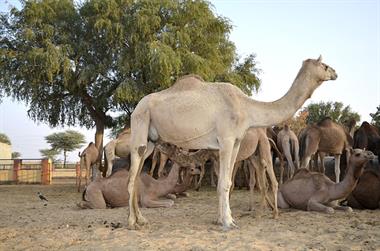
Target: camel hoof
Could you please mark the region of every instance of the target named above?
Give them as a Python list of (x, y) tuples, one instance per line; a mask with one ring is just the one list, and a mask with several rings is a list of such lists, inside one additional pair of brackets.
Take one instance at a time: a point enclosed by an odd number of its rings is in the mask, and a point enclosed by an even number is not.
[(348, 213), (352, 213), (353, 211), (353, 209), (352, 208), (347, 206), (345, 209), (346, 212)]
[(329, 214), (330, 214), (334, 213), (334, 209), (330, 207), (326, 208), (326, 211), (325, 212)]
[(174, 200), (177, 198), (176, 195), (172, 194), (168, 194), (166, 197), (169, 199)]
[[(140, 226), (148, 225), (149, 223), (148, 219), (147, 221), (143, 216), (140, 216), (137, 220), (137, 224)], [(174, 205), (174, 202), (173, 203)]]
[(223, 225), (223, 231), (228, 231), (236, 229), (240, 229), (239, 228), (235, 223), (234, 221), (229, 224)]
[(130, 230), (140, 230), (141, 228), (138, 224), (134, 223), (136, 224), (128, 224), (127, 229)]

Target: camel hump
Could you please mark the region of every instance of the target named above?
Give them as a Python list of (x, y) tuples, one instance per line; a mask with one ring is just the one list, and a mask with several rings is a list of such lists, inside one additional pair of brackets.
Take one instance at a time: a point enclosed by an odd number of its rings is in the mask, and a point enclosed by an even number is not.
[(204, 85), (204, 81), (203, 78), (197, 75), (193, 74), (188, 74), (190, 75), (181, 76), (183, 77), (178, 78), (174, 85), (170, 88), (172, 89), (177, 90), (189, 90), (198, 88)]
[(91, 147), (89, 146), (94, 145), (94, 142), (90, 142), (88, 146)]
[(329, 117), (325, 117), (325, 118), (320, 121), (319, 121), (317, 125), (320, 126), (325, 127), (330, 126), (333, 122), (331, 118)]

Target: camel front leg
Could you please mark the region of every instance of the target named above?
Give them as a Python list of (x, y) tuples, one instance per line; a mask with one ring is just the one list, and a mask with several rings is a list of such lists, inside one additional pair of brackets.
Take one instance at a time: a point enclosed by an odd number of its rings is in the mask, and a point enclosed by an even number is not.
[(333, 201), (329, 203), (329, 206), (335, 209), (336, 210), (340, 210), (351, 213), (352, 212), (353, 212), (352, 208), (348, 206), (342, 206), (338, 204), (338, 201)]
[(169, 158), (167, 155), (161, 152), (160, 157), (160, 163), (158, 171), (158, 177), (162, 177), (163, 174), (163, 170), (167, 162), (167, 161)]
[(256, 182), (255, 171), (255, 167), (252, 160), (251, 161), (252, 155), (249, 159), (248, 164), (250, 178), (249, 181), (249, 211), (252, 211), (254, 207), (254, 190)]
[(240, 142), (236, 143), (236, 138), (230, 138), (228, 139), (218, 139), (220, 146), (219, 154), (220, 156), (220, 167), (218, 181), (218, 186), (217, 188), (219, 200), (219, 210), (218, 223), (222, 224), (223, 228), (226, 230), (237, 227), (232, 217), (231, 212), (229, 200), (229, 192), (231, 187), (231, 183), (233, 165), (236, 159), (237, 154), (240, 146)]
[(159, 151), (158, 152), (157, 148), (155, 148), (154, 151), (152, 158), (152, 162), (150, 172), (149, 170), (149, 175), (153, 177), (155, 168), (157, 164), (158, 155)]
[(272, 206), (273, 212), (273, 217), (276, 218), (278, 217), (278, 204), (277, 206), (278, 201), (277, 197), (278, 193), (278, 183), (274, 172), (273, 165), (270, 163), (267, 167), (266, 165), (266, 170), (269, 177), (271, 187), (273, 195), (273, 205), (269, 204)]
[(166, 207), (164, 208), (172, 207), (174, 205), (174, 201), (170, 199), (152, 200), (154, 199), (144, 199), (141, 204), (142, 204), (142, 207), (151, 208), (155, 208)]
[(195, 190), (198, 191), (199, 191), (200, 187), (201, 187), (201, 183), (203, 179), (205, 172), (205, 163), (203, 163), (200, 167), (201, 169), (198, 182), (196, 184)]
[(335, 156), (334, 154), (335, 160), (335, 177), (336, 183), (339, 183), (340, 177), (340, 156), (341, 156), (340, 154), (336, 154)]

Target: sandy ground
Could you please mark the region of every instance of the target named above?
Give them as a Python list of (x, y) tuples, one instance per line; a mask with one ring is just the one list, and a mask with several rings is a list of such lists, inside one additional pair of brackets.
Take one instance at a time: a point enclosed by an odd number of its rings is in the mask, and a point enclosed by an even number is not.
[[(200, 192), (190, 191), (190, 197), (177, 199), (175, 205), (168, 209), (142, 209), (143, 214), (151, 221), (149, 227), (139, 231), (130, 231), (125, 228), (127, 220), (127, 208), (99, 210), (80, 210), (74, 204), (81, 200), (81, 195), (75, 191), (75, 186), (71, 184), (58, 184), (49, 186), (31, 185), (0, 185), (0, 250), (160, 250), (380, 250), (380, 210), (371, 211), (367, 210), (348, 213), (338, 211), (331, 215), (293, 210), (281, 210), (279, 219), (272, 219), (270, 209), (261, 211), (257, 202), (257, 211), (248, 212), (248, 190), (235, 190), (230, 201), (233, 215), (240, 228), (226, 232), (222, 231), (221, 227), (213, 224), (217, 211), (217, 202), (216, 193), (213, 188), (202, 187)], [(35, 194), (40, 190), (49, 200), (48, 206), (44, 206)], [(112, 225), (120, 223), (121, 228), (113, 228)]]

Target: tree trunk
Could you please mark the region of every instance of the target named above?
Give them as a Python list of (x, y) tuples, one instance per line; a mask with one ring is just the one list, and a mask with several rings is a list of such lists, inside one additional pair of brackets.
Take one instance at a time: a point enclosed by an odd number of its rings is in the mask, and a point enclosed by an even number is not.
[(102, 163), (102, 159), (103, 145), (103, 139), (105, 126), (103, 121), (99, 120), (97, 120), (95, 121), (96, 125), (95, 142), (95, 146), (96, 146), (99, 152), (98, 159), (97, 161), (99, 169), (102, 173), (103, 177), (105, 177), (106, 173), (107, 170), (104, 170)]
[(65, 149), (64, 151), (64, 161), (63, 166), (64, 170), (66, 167), (66, 163), (67, 153)]

